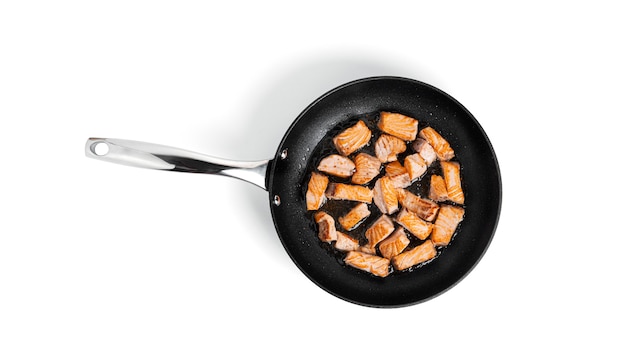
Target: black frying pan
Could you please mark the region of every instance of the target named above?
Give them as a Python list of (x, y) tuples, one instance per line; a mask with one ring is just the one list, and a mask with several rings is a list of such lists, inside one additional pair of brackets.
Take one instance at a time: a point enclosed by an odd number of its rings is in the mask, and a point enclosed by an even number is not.
[[(268, 190), (271, 211), (277, 233), (288, 254), (301, 271), (321, 288), (338, 297), (357, 304), (375, 307), (398, 307), (419, 303), (439, 295), (459, 282), (478, 262), (487, 249), (496, 229), (501, 205), (501, 178), (495, 154), (486, 135), (474, 117), (459, 102), (438, 89), (418, 81), (396, 77), (372, 77), (351, 82), (336, 88), (323, 95), (304, 110), (288, 129), (272, 160), (246, 163), (226, 161), (178, 149), (145, 143), (111, 139), (89, 138), (86, 147), (87, 156), (129, 165), (163, 170), (219, 174), (244, 179)], [(305, 198), (306, 184), (312, 168), (312, 161), (319, 157), (318, 145), (326, 135), (359, 116), (376, 113), (380, 111), (394, 111), (419, 119), (421, 127), (427, 125), (432, 127), (449, 141), (462, 167), (463, 188), (466, 196), (465, 216), (452, 241), (434, 260), (407, 272), (394, 273), (386, 278), (380, 278), (344, 265), (339, 257), (319, 241), (311, 215), (306, 209)], [(371, 222), (377, 218), (376, 207), (372, 205)], [(101, 143), (108, 147), (108, 151), (97, 150)]]

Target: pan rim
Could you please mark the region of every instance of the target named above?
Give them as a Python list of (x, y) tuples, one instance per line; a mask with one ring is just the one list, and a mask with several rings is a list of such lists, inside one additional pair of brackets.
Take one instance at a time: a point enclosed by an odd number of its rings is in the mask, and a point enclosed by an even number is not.
[[(468, 109), (453, 97), (440, 89), (429, 84), (410, 78), (395, 76), (372, 76), (350, 81), (334, 88), (323, 94), (307, 106), (292, 123), (286, 131), (278, 146), (274, 159), (267, 171), (267, 186), (272, 217), (278, 236), (287, 253), (296, 266), (312, 281), (319, 287), (336, 297), (355, 304), (375, 308), (397, 308), (415, 305), (437, 297), (451, 289), (468, 276), (482, 259), (490, 246), (498, 226), (502, 204), (502, 180), (500, 167), (492, 144), (482, 126)], [(338, 293), (328, 288), (309, 273), (306, 268), (294, 254), (285, 239), (279, 228), (275, 208), (272, 203), (274, 192), (274, 181), (277, 164), (275, 161), (279, 159), (286, 142), (294, 129), (308, 113), (322, 101), (338, 92), (355, 85), (382, 80), (387, 80), (410, 83), (420, 86), (442, 96), (458, 107), (477, 129), (480, 136), (484, 141), (493, 160), (493, 175), (497, 181), (497, 187), (494, 202), (496, 206), (493, 221), (493, 226), (489, 234), (485, 236), (486, 242), (476, 258), (456, 280), (442, 289), (422, 299), (394, 304), (373, 303), (365, 302)]]

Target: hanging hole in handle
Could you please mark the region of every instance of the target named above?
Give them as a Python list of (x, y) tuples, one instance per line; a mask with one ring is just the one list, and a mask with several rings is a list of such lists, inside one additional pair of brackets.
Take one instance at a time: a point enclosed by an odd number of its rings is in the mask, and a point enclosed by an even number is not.
[(103, 156), (109, 153), (109, 147), (107, 143), (103, 142), (97, 142), (92, 145), (90, 149), (94, 154), (98, 156)]

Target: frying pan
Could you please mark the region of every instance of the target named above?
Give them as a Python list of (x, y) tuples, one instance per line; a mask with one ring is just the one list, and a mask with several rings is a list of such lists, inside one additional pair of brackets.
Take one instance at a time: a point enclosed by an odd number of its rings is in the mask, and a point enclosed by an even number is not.
[[(487, 249), (496, 230), (501, 206), (501, 177), (495, 153), (484, 131), (472, 114), (453, 98), (435, 87), (415, 80), (398, 77), (370, 77), (347, 83), (328, 92), (309, 105), (295, 120), (288, 129), (278, 147), (273, 159), (253, 162), (229, 161), (170, 147), (134, 141), (100, 138), (88, 138), (85, 149), (86, 155), (93, 158), (134, 166), (173, 171), (216, 174), (242, 179), (267, 190), (275, 229), (285, 249), (298, 268), (311, 280), (327, 292), (352, 303), (374, 307), (400, 307), (419, 303), (435, 297), (449, 289), (465, 277), (477, 264)], [(442, 249), (436, 259), (406, 272), (400, 272), (381, 278), (347, 266), (318, 239), (311, 213), (306, 210), (305, 194), (307, 181), (311, 171), (310, 161), (315, 158), (318, 144), (332, 131), (361, 115), (372, 114), (381, 111), (393, 111), (414, 117), (420, 121), (420, 126), (431, 126), (450, 142), (461, 165), (462, 183), (466, 198), (465, 217), (449, 245)], [(368, 219), (374, 220), (376, 207), (371, 205), (372, 214)], [(99, 151), (103, 145), (109, 151)]]

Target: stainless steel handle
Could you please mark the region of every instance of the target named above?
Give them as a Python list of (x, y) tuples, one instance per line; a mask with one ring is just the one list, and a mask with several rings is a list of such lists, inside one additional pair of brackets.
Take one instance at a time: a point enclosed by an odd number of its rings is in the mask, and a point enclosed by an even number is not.
[(235, 161), (222, 159), (172, 147), (149, 143), (120, 139), (98, 138), (88, 138), (85, 147), (85, 153), (87, 157), (129, 166), (160, 170), (211, 174), (220, 175), (237, 178), (253, 184), (266, 190), (265, 182), (267, 166), (270, 160), (252, 161)]

